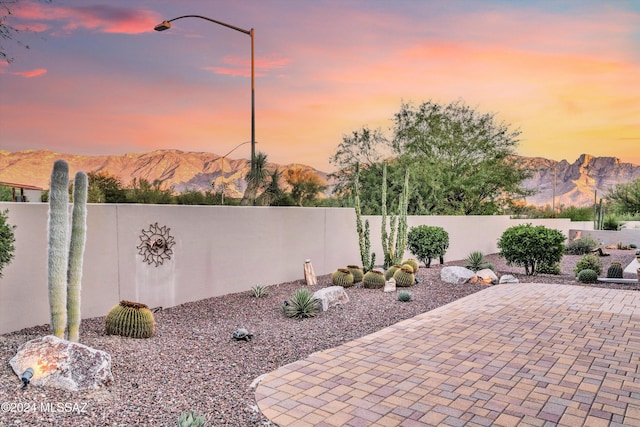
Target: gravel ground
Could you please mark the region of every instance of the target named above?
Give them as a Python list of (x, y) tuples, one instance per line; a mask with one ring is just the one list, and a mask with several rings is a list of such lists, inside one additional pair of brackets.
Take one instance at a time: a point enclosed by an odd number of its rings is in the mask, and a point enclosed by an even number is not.
[[(113, 384), (98, 391), (70, 392), (31, 386), (23, 392), (20, 381), (7, 363), (22, 343), (51, 333), (47, 324), (0, 336), (0, 356), (4, 362), (0, 370), (0, 402), (14, 403), (14, 411), (23, 403), (36, 404), (36, 410), (27, 413), (0, 411), (0, 426), (175, 426), (180, 413), (191, 410), (207, 416), (209, 426), (252, 426), (271, 425), (257, 409), (251, 384), (255, 378), (317, 351), (333, 347), (484, 289), (483, 285), (447, 285), (438, 280), (442, 265), (435, 265), (428, 269), (421, 267), (418, 274), (421, 283), (409, 289), (415, 299), (407, 304), (397, 301), (395, 293), (386, 294), (381, 291), (354, 287), (346, 289), (351, 301), (346, 305), (333, 308), (313, 319), (297, 320), (285, 318), (281, 312), (282, 302), (305, 283), (301, 280), (268, 286), (269, 296), (255, 299), (250, 292), (246, 292), (212, 298), (167, 309), (156, 313), (157, 334), (149, 339), (133, 339), (105, 335), (103, 328), (104, 317), (83, 320), (81, 328), (81, 343), (108, 352), (112, 357)], [(495, 266), (499, 275), (512, 273), (522, 282), (555, 283), (577, 285), (572, 271), (580, 257), (564, 255), (561, 275), (524, 276), (522, 268), (508, 266), (495, 254), (487, 257)], [(625, 267), (634, 257), (634, 251), (607, 250), (610, 256), (602, 259), (605, 271), (611, 261), (621, 261)], [(40, 410), (41, 403), (75, 403), (75, 411), (67, 413), (53, 413)], [(254, 332), (254, 339), (249, 342), (231, 340), (231, 332), (243, 325)], [(330, 276), (320, 276), (317, 288), (330, 285)], [(634, 285), (591, 285), (632, 289)], [(444, 265), (463, 265), (462, 260)]]

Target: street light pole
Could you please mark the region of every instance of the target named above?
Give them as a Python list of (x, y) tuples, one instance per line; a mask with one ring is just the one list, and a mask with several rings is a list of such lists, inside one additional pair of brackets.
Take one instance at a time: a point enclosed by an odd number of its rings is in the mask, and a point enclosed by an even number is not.
[(221, 204), (224, 205), (224, 191), (226, 187), (225, 186), (224, 165), (224, 159), (230, 154), (234, 151), (241, 146), (251, 142), (253, 141), (247, 141), (242, 143), (241, 143), (236, 146), (231, 150), (224, 155), (225, 156), (220, 157), (221, 161), (221, 173), (222, 185), (221, 200)]
[(197, 18), (206, 20), (223, 26), (243, 33), (249, 35), (251, 39), (251, 142), (251, 166), (251, 174), (253, 175), (255, 164), (255, 87), (254, 82), (255, 78), (254, 55), (254, 29), (247, 30), (223, 22), (199, 15), (184, 15), (168, 20), (167, 19), (153, 28), (157, 31), (163, 31), (171, 28), (170, 22), (180, 19), (187, 18)]

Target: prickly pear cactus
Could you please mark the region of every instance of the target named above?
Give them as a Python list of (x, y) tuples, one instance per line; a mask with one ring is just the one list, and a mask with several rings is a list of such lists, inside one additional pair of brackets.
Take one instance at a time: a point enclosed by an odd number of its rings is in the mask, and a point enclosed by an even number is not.
[(362, 270), (359, 266), (353, 265), (348, 265), (347, 268), (351, 273), (353, 275), (354, 279), (353, 284), (358, 283), (362, 281), (363, 279), (364, 274)]
[(394, 273), (393, 277), (396, 281), (396, 287), (409, 287), (415, 285), (415, 276), (411, 267), (409, 266), (403, 266)]
[(335, 271), (332, 275), (332, 283), (338, 286), (349, 287), (353, 286), (354, 282), (354, 277), (352, 273), (347, 269), (342, 269), (342, 268)]
[(145, 304), (123, 300), (117, 305), (111, 309), (105, 319), (105, 332), (110, 335), (117, 335), (134, 338), (148, 338), (154, 335), (155, 331), (155, 320), (152, 312)]
[(369, 270), (363, 277), (363, 287), (371, 289), (378, 289), (384, 287), (386, 281), (383, 273), (379, 271), (375, 270)]

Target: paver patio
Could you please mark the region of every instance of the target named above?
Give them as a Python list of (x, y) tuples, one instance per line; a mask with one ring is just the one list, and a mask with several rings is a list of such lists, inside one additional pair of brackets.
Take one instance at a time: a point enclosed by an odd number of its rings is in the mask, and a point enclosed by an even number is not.
[(515, 284), (495, 286), (335, 348), (320, 352), (271, 372), (258, 385), (254, 395), (263, 414), (279, 426), (523, 426), (640, 426), (640, 292), (566, 285)]

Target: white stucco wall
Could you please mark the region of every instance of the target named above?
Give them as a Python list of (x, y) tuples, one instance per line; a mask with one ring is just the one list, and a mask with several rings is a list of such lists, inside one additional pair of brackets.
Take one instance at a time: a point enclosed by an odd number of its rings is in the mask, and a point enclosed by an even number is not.
[[(354, 209), (346, 208), (253, 207), (108, 204), (89, 204), (88, 209), (87, 240), (84, 259), (81, 311), (83, 318), (103, 316), (122, 299), (145, 303), (151, 307), (168, 307), (230, 293), (247, 291), (257, 283), (269, 285), (303, 278), (303, 262), (309, 257), (317, 275), (323, 275), (350, 264), (361, 264)], [(15, 259), (4, 269), (0, 284), (0, 333), (15, 331), (26, 327), (50, 323), (47, 282), (47, 235), (48, 205), (40, 203), (0, 203), (0, 210), (9, 209), (9, 223), (17, 225)], [(418, 216), (408, 218), (409, 227), (423, 224), (443, 226), (450, 235), (450, 246), (444, 260), (464, 259), (471, 251), (479, 250), (487, 254), (497, 252), (497, 240), (505, 229), (518, 223), (529, 222), (559, 229), (568, 236), (571, 223), (567, 220), (511, 220), (505, 216), (450, 217)], [(175, 241), (172, 258), (158, 267), (144, 263), (138, 252), (142, 231), (155, 224), (168, 227)], [(377, 254), (378, 265), (382, 263), (383, 257), (380, 235), (381, 217), (364, 217), (370, 220), (372, 248)]]

